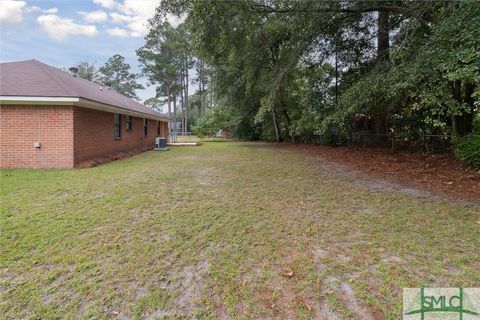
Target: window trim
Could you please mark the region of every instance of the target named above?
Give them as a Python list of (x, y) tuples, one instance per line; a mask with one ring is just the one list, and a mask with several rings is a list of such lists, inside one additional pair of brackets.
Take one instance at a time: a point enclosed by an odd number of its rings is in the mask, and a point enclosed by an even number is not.
[[(114, 139), (121, 139), (122, 135), (122, 130), (121, 121), (122, 119), (121, 114), (117, 113), (114, 113)], [(118, 136), (117, 133), (117, 128), (118, 130)]]
[(146, 118), (144, 118), (143, 129), (143, 133), (144, 135), (143, 134), (144, 137), (148, 136), (148, 119)]
[(126, 125), (125, 126), (126, 132), (132, 132), (133, 122), (133, 117), (129, 115), (126, 115), (125, 118), (126, 118), (125, 123)]

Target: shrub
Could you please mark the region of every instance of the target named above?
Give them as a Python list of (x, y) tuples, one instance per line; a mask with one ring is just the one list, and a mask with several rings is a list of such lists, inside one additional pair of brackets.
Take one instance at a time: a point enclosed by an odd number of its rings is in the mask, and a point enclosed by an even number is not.
[(476, 167), (480, 167), (480, 136), (472, 136), (470, 137), (465, 137), (457, 139), (454, 143), (456, 156), (467, 164)]

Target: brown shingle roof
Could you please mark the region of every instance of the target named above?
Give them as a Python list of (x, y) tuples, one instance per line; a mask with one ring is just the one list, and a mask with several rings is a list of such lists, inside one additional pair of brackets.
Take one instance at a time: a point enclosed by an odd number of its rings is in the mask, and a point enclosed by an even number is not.
[(74, 77), (68, 73), (54, 67), (48, 65), (36, 60), (28, 60), (23, 61), (4, 63), (0, 63), (0, 96), (21, 96), (44, 97), (70, 97), (81, 98), (141, 113), (159, 117), (164, 117), (161, 114), (128, 97), (124, 96), (113, 90), (109, 90), (96, 83), (78, 77)]

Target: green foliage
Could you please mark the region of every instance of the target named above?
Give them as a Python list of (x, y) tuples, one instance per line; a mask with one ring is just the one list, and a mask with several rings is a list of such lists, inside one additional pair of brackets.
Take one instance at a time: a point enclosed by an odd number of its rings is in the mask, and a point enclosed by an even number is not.
[(235, 117), (225, 108), (220, 107), (216, 107), (209, 110), (206, 115), (199, 119), (197, 125), (193, 126), (192, 132), (200, 137), (206, 136), (210, 136), (215, 135), (218, 131), (222, 129), (226, 129), (231, 132), (237, 131), (238, 121), (241, 120), (237, 117)]
[(465, 162), (467, 164), (473, 166), (480, 167), (480, 136), (474, 136), (470, 137), (464, 137), (456, 139), (454, 143), (455, 148), (455, 152), (458, 158)]
[[(460, 137), (479, 131), (478, 105), (480, 90), (480, 2), (471, 0), (447, 2), (393, 1), (379, 2), (374, 7), (371, 1), (305, 1), (285, 0), (260, 2), (251, 0), (226, 1), (164, 0), (157, 10), (157, 17), (169, 14), (185, 15), (193, 53), (211, 69), (212, 104), (222, 101), (222, 110), (238, 118), (236, 131), (265, 140), (298, 141), (309, 143), (342, 143), (358, 132), (393, 134), (405, 141), (420, 142), (423, 135), (454, 135)], [(381, 42), (382, 36), (387, 38), (381, 48), (375, 45)], [(386, 24), (382, 24), (379, 16), (388, 17)], [(213, 116), (206, 116), (210, 123)]]
[(155, 97), (153, 97), (145, 100), (143, 104), (148, 107), (159, 112), (163, 111), (162, 110), (162, 107), (163, 101)]
[[(417, 88), (412, 92), (416, 97), (417, 103), (416, 107), (425, 110), (427, 115), (431, 117), (444, 118), (444, 127), (450, 127), (452, 134), (461, 136), (472, 132), (472, 115), (474, 111), (474, 100), (479, 98), (480, 78), (480, 39), (477, 34), (480, 27), (480, 3), (473, 1), (466, 1), (459, 4), (458, 8), (450, 9), (448, 17), (441, 19), (431, 27), (431, 32), (428, 38), (420, 48), (411, 65), (405, 69), (414, 76), (408, 78), (410, 85)], [(445, 123), (449, 120), (456, 123)]]
[(98, 79), (99, 73), (97, 66), (93, 63), (91, 63), (87, 61), (79, 61), (76, 66), (78, 67), (78, 76), (87, 80), (91, 81), (95, 81)]
[(180, 89), (176, 85), (181, 75), (180, 74), (183, 64), (182, 54), (185, 50), (185, 46), (179, 29), (171, 26), (168, 22), (153, 25), (145, 38), (145, 45), (136, 51), (143, 69), (143, 73), (147, 76), (151, 84), (156, 84), (160, 85), (156, 94), (166, 96), (168, 91), (172, 94), (178, 94)]
[(128, 97), (138, 99), (138, 97), (135, 92), (135, 90), (145, 88), (136, 81), (140, 76), (134, 73), (130, 72), (130, 65), (125, 62), (125, 58), (118, 54), (113, 55), (103, 66), (99, 68), (99, 73), (98, 81), (105, 85), (110, 85), (113, 89), (122, 94)]

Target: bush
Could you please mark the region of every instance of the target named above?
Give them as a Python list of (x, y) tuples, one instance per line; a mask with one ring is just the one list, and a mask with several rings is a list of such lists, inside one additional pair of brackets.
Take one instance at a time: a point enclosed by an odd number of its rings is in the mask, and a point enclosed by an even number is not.
[(473, 136), (471, 137), (465, 137), (457, 139), (454, 143), (456, 156), (467, 164), (476, 167), (480, 167), (480, 136)]

